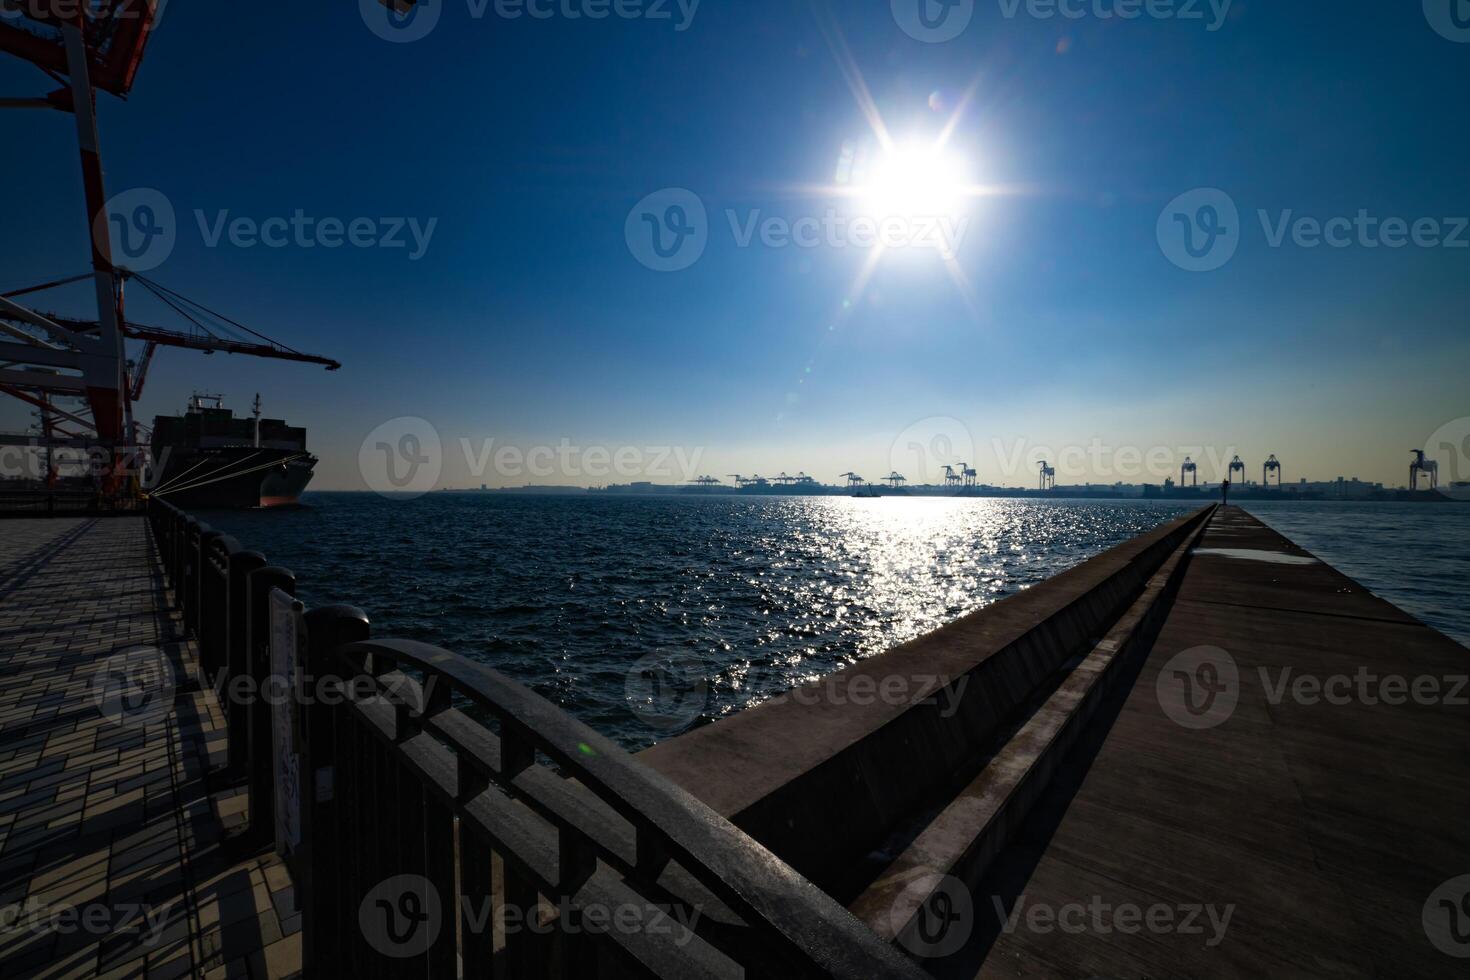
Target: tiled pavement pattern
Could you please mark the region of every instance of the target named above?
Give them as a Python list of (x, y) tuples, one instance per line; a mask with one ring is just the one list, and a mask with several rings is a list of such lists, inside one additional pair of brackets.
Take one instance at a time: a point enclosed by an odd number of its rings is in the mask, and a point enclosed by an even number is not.
[[(288, 977), (299, 972), (301, 938), (290, 879), (272, 854), (243, 851), (226, 831), (242, 821), (246, 797), (227, 786), (211, 786), (208, 774), (224, 760), (224, 723), (214, 696), (198, 689), (193, 648), (168, 604), (154, 548), (143, 518), (0, 520), (0, 977)], [(121, 650), (163, 650), (178, 680), (156, 710), (118, 711), (119, 700), (94, 697), (98, 667)]]

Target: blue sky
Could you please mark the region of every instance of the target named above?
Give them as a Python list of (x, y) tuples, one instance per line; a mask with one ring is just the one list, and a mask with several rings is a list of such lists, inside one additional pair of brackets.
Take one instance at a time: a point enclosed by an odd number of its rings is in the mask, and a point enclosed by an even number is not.
[[(1435, 32), (1418, 3), (1234, 3), (1215, 31), (1207, 3), (1203, 20), (1101, 17), (1113, 0), (1078, 5), (1082, 18), (1038, 17), (1006, 0), (978, 0), (966, 30), (943, 44), (909, 37), (885, 1), (829, 3), (702, 0), (689, 23), (671, 2), (672, 20), (502, 17), (467, 0), (444, 0), (435, 29), (411, 44), (381, 40), (350, 3), (277, 9), (173, 0), (127, 104), (104, 96), (100, 115), (109, 193), (157, 188), (176, 211), (177, 245), (151, 276), (291, 345), (340, 358), (342, 372), (166, 350), (155, 366), (139, 417), (177, 410), (195, 387), (223, 391), (240, 410), (258, 390), (270, 411), (310, 427), (322, 488), (359, 488), (358, 448), (370, 430), (400, 415), (429, 419), (443, 441), (445, 484), (524, 483), (517, 474), (471, 473), (457, 444), (684, 447), (703, 472), (886, 472), (902, 432), (962, 424), (983, 480), (1031, 483), (1000, 460), (1013, 447), (1175, 447), (1289, 460), (1288, 478), (1348, 476), (1402, 483), (1409, 449), (1470, 412), (1466, 318), (1470, 247), (1273, 247), (1259, 217), (1432, 220), (1443, 238), (1470, 212), (1466, 131), (1457, 98), (1470, 80), (1470, 47)], [(1004, 191), (966, 202), (967, 231), (957, 256), (968, 299), (931, 249), (884, 254), (861, 290), (853, 289), (871, 249), (739, 246), (728, 220), (821, 215), (845, 145), (881, 150), (841, 65), (845, 49), (892, 134), (932, 140), (974, 86), (948, 146), (978, 183)], [(9, 113), (0, 289), (85, 269), (87, 252), (73, 128), (56, 113)], [(199, 219), (291, 217), (436, 221), (426, 250), (208, 245)], [(638, 263), (624, 234), (630, 209), (654, 191), (688, 188), (707, 208), (709, 246), (691, 268), (661, 274)], [(1239, 210), (1238, 249), (1219, 270), (1191, 273), (1170, 262), (1156, 232), (1165, 205), (1194, 188), (1220, 188)], [(7, 62), (0, 73), (7, 95), (44, 93), (48, 80), (29, 67)], [(1067, 466), (1061, 483), (1128, 475), (1119, 466)], [(138, 320), (177, 323), (134, 289), (129, 309)], [(85, 312), (84, 289), (35, 305)], [(562, 473), (529, 482), (589, 482)]]

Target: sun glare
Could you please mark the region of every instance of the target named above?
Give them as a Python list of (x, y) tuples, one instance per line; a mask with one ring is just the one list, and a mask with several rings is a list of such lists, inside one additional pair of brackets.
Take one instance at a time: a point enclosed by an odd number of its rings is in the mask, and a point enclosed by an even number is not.
[(892, 147), (869, 166), (856, 182), (854, 188), (865, 212), (876, 218), (898, 217), (908, 219), (948, 216), (963, 210), (968, 185), (965, 162), (955, 154), (930, 146), (913, 144)]

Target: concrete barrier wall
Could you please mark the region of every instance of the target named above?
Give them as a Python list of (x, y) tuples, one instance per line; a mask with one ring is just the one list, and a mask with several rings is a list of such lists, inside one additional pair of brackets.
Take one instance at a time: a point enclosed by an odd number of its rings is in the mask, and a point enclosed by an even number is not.
[(839, 900), (848, 901), (867, 883), (866, 855), (881, 848), (893, 832), (947, 801), (976, 774), (993, 748), (996, 735), (1013, 723), (1022, 704), (1043, 693), (1060, 666), (1089, 648), (1125, 611), (1172, 552), (1209, 512), (1208, 507), (1122, 544), (1066, 572), (917, 639), (723, 721), (656, 745), (639, 758), (692, 792)]

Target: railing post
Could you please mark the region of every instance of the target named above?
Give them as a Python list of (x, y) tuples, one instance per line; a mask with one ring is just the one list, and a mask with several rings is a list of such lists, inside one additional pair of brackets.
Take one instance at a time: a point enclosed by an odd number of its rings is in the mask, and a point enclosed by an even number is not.
[(356, 841), (348, 839), (350, 824), (342, 819), (337, 789), (338, 767), (337, 719), (341, 718), (342, 677), (330, 654), (339, 646), (368, 639), (371, 627), (365, 612), (355, 607), (339, 605), (310, 610), (306, 616), (308, 647), (302, 668), (309, 686), (302, 714), (304, 741), (301, 770), (304, 797), (309, 802), (302, 815), (302, 839), (304, 850), (295, 883), (303, 929), (303, 970), (306, 976), (325, 975), (343, 963), (348, 936), (359, 928), (355, 909), (346, 908), (343, 901), (343, 867), (357, 852)]
[(218, 657), (215, 637), (219, 623), (220, 607), (220, 584), (212, 553), (215, 543), (225, 536), (206, 525), (202, 527), (198, 545), (197, 606), (195, 629), (201, 688), (208, 686), (207, 679), (214, 671)]
[(190, 517), (185, 521), (185, 537), (182, 550), (182, 574), (176, 590), (183, 614), (183, 620), (186, 632), (193, 632), (197, 623), (197, 581), (198, 565), (197, 542), (202, 525), (197, 519)]
[(228, 770), (238, 776), (247, 773), (249, 758), (249, 704), (242, 691), (248, 686), (241, 680), (250, 674), (248, 667), (249, 619), (248, 589), (249, 575), (268, 564), (266, 557), (258, 552), (240, 551), (230, 555), (228, 594), (226, 598), (224, 669), (222, 682), (216, 692), (226, 714), (228, 749)]
[(247, 618), (246, 671), (251, 680), (247, 719), (249, 790), (249, 840), (262, 847), (273, 839), (275, 828), (272, 722), (271, 706), (264, 696), (271, 671), (269, 655), (270, 621), (269, 595), (275, 587), (291, 595), (295, 595), (295, 577), (289, 570), (268, 565), (249, 573), (247, 588)]
[(185, 545), (188, 533), (187, 516), (182, 510), (175, 509), (170, 516), (174, 526), (171, 533), (172, 549), (171, 559), (172, 567), (172, 584), (174, 591), (176, 605), (182, 613), (183, 606), (182, 585), (186, 571), (186, 554)]
[(210, 608), (210, 581), (212, 574), (209, 558), (209, 550), (214, 540), (222, 536), (207, 524), (200, 522), (197, 541), (191, 547), (191, 558), (195, 570), (190, 599), (194, 606), (193, 631), (201, 651), (201, 662), (204, 658), (204, 650), (208, 643)]

